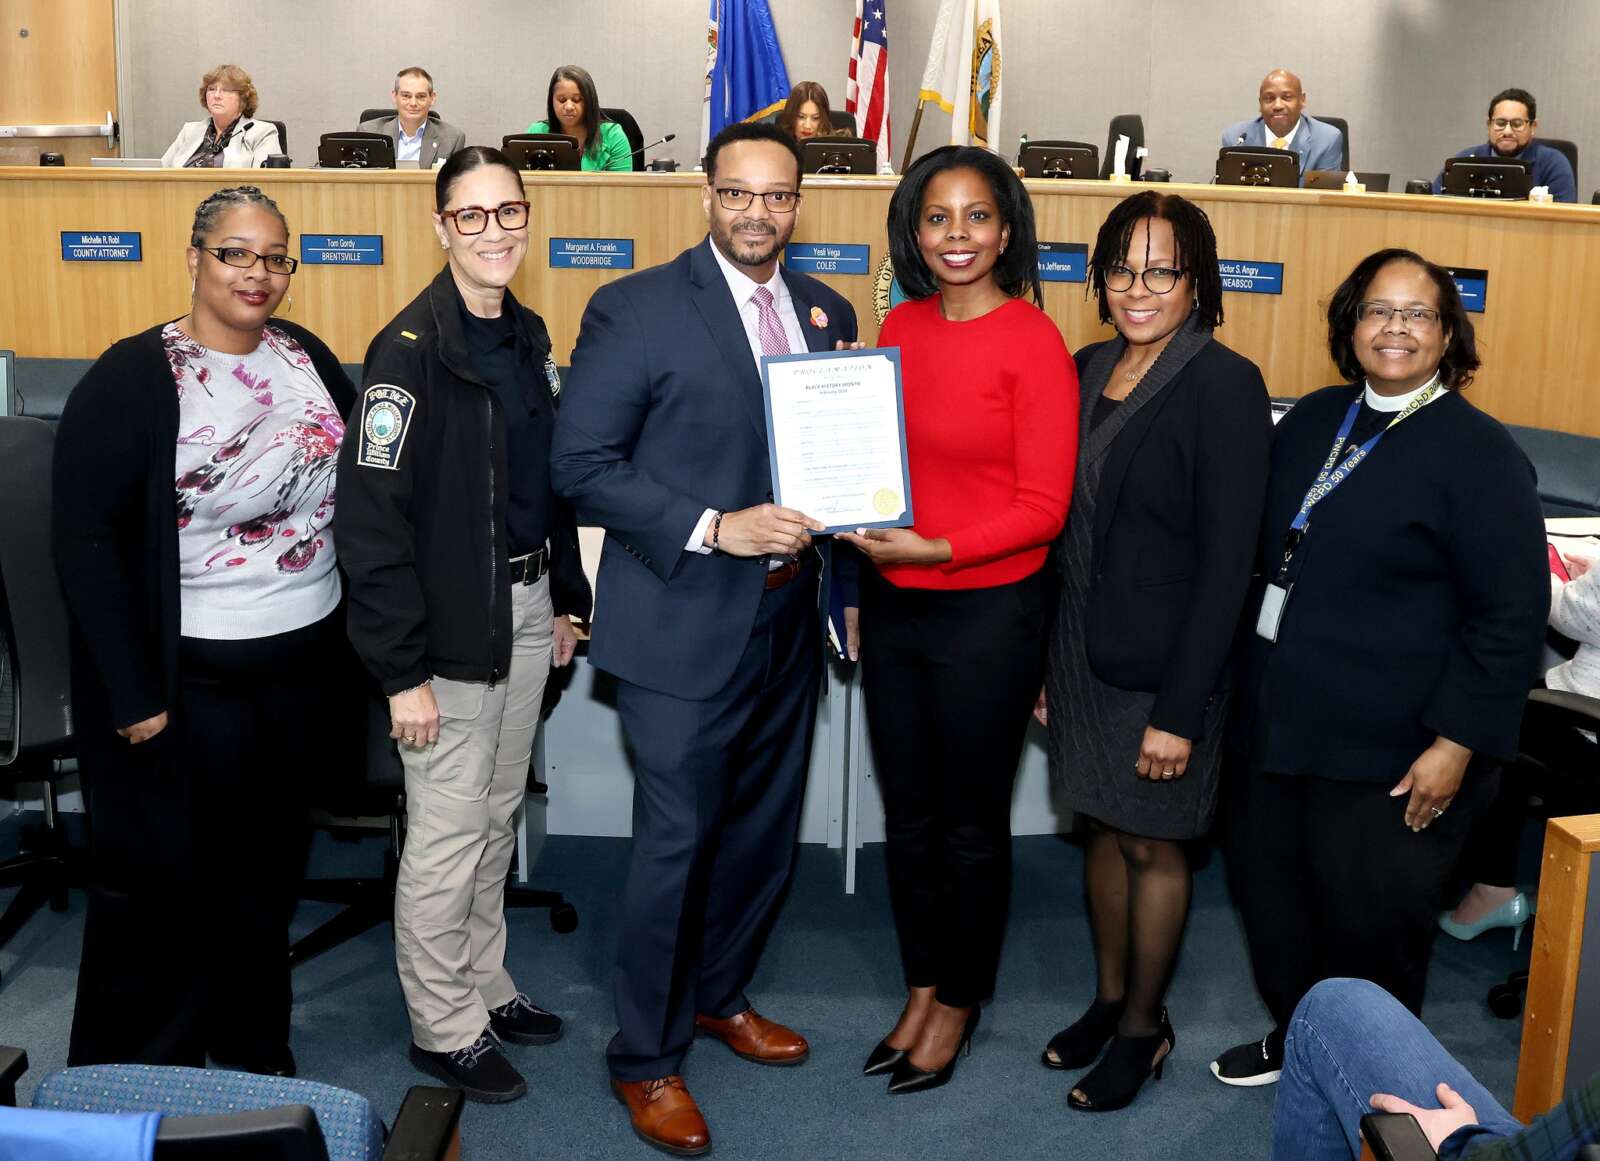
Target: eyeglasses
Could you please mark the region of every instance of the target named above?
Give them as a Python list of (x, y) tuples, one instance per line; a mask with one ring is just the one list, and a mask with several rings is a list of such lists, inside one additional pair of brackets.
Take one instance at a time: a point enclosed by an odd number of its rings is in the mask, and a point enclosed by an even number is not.
[[(1172, 291), (1185, 272), (1179, 269), (1158, 266), (1149, 268), (1137, 275), (1142, 281), (1146, 289), (1153, 294), (1163, 295)], [(1108, 290), (1123, 292), (1133, 288), (1136, 274), (1132, 269), (1121, 265), (1113, 265), (1104, 268), (1102, 272), (1103, 283)]]
[(1528, 127), (1532, 121), (1520, 118), (1512, 119), (1499, 118), (1490, 120), (1489, 124), (1496, 130), (1502, 130), (1509, 129), (1519, 132)]
[(264, 263), (268, 273), (280, 275), (293, 275), (299, 264), (298, 260), (285, 254), (272, 254), (262, 255), (248, 249), (237, 247), (199, 247), (228, 266), (243, 269), (253, 268), (258, 262)]
[(1400, 316), (1406, 323), (1417, 326), (1430, 326), (1438, 322), (1441, 316), (1439, 310), (1423, 307), (1411, 307), (1401, 308), (1375, 302), (1361, 302), (1356, 305), (1356, 318), (1361, 321), (1377, 320), (1387, 322), (1396, 315)]
[(784, 214), (795, 212), (801, 194), (795, 191), (779, 190), (760, 193), (737, 187), (721, 187), (714, 189), (723, 208), (732, 211), (739, 211), (751, 206), (756, 196), (763, 200), (769, 213)]
[(440, 217), (454, 220), (456, 231), (463, 236), (475, 236), (485, 231), (490, 215), (494, 216), (504, 230), (523, 230), (529, 225), (530, 203), (525, 200), (515, 200), (502, 203), (496, 207), (468, 206), (453, 210), (440, 212)]

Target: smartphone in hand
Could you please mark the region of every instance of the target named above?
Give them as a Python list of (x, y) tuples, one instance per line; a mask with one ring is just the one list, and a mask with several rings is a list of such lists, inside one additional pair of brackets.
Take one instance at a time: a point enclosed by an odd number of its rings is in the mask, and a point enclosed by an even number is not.
[(1550, 572), (1564, 582), (1568, 582), (1572, 579), (1564, 562), (1555, 544), (1547, 544)]

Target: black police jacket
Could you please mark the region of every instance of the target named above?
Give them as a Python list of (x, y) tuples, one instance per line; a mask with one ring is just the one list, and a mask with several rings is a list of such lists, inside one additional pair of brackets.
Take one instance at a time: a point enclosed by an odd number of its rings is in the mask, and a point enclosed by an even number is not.
[[(506, 420), (494, 392), (470, 366), (460, 316), (460, 296), (448, 267), (371, 342), (364, 361), (363, 389), (339, 457), (337, 534), (341, 561), (349, 578), (349, 633), (357, 652), (387, 695), (414, 687), (437, 675), (455, 680), (497, 682), (509, 672), (512, 630), (510, 572), (506, 526), (508, 487)], [(575, 520), (570, 507), (558, 500), (553, 505), (550, 584), (554, 613), (588, 618), (593, 598), (580, 561)], [(550, 380), (552, 413), (559, 391), (547, 329), (539, 315), (519, 305), (508, 290), (504, 305)]]

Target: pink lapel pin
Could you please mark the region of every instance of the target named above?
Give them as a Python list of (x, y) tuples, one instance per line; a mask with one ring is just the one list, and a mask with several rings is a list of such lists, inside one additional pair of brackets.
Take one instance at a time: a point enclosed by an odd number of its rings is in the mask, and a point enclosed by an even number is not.
[(813, 325), (818, 328), (826, 328), (828, 324), (828, 317), (824, 311), (818, 306), (812, 306), (810, 313), (810, 320)]

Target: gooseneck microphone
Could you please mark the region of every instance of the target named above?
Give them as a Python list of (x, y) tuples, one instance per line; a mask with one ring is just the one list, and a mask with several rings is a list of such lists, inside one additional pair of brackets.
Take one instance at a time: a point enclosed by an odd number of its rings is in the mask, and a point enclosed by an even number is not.
[(661, 139), (639, 147), (630, 152), (630, 156), (640, 154), (649, 149), (675, 140), (676, 133), (667, 133)]

